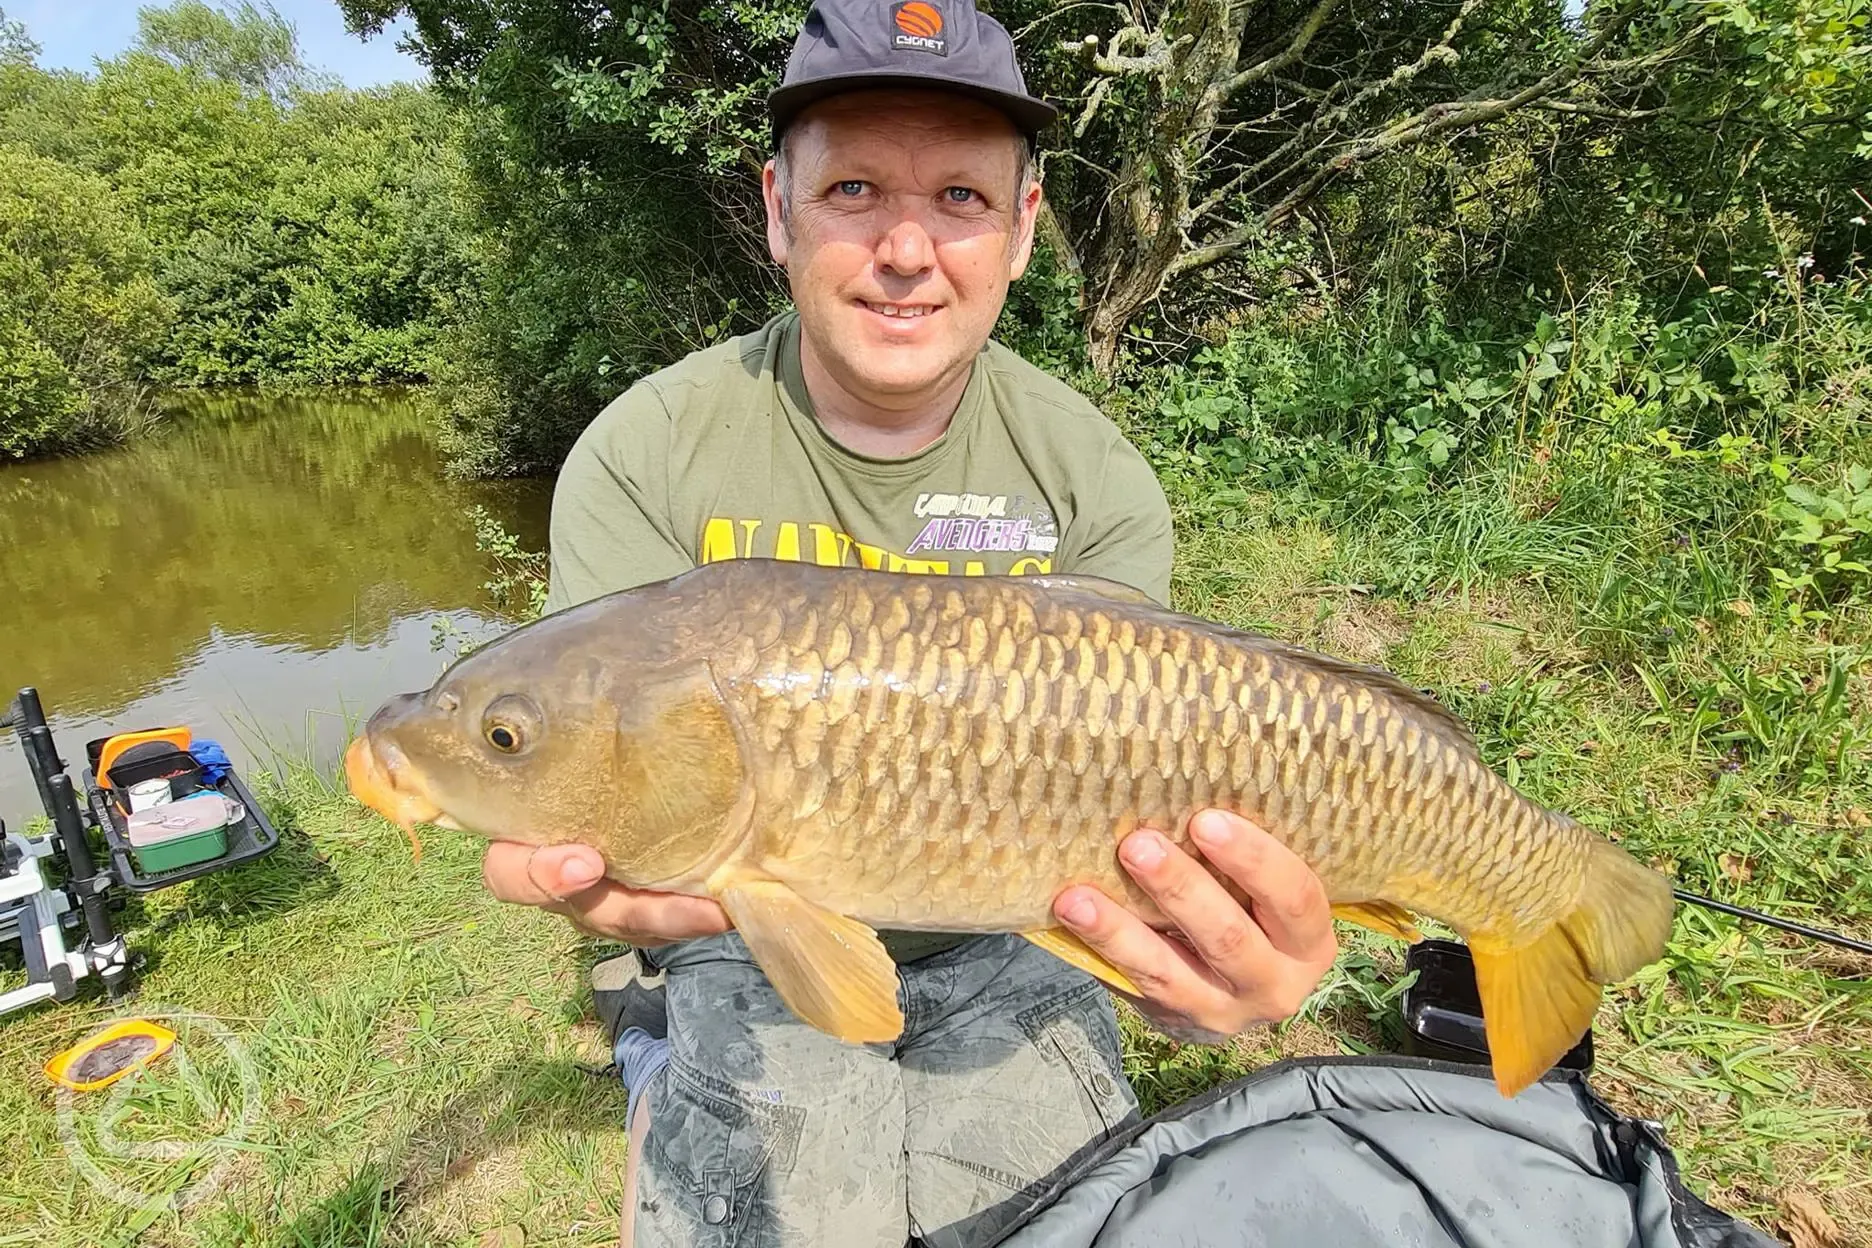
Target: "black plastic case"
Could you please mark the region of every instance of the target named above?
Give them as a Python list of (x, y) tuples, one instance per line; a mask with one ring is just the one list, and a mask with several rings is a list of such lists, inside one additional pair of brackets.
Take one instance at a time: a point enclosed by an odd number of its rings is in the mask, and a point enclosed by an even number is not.
[[(1406, 973), (1418, 971), (1418, 978), (1405, 991), (1401, 1003), (1405, 1027), (1404, 1050), (1409, 1055), (1482, 1065), (1490, 1064), (1490, 1055), (1470, 951), (1462, 943), (1427, 939), (1412, 945), (1406, 956)], [(1594, 1062), (1591, 1030), (1555, 1065), (1562, 1070), (1591, 1071)]]

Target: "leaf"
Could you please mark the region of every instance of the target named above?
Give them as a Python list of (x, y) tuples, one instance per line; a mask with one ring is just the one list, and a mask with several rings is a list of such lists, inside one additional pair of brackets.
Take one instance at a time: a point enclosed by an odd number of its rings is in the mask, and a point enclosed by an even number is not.
[(1815, 1196), (1808, 1192), (1796, 1190), (1788, 1193), (1782, 1198), (1783, 1215), (1782, 1224), (1794, 1248), (1845, 1248), (1846, 1240), (1838, 1224)]
[(1784, 494), (1792, 502), (1807, 512), (1821, 512), (1826, 504), (1822, 497), (1809, 487), (1796, 483), (1784, 486)]
[(1668, 712), (1671, 707), (1670, 699), (1661, 679), (1646, 665), (1640, 664), (1635, 666), (1639, 677), (1659, 709)]

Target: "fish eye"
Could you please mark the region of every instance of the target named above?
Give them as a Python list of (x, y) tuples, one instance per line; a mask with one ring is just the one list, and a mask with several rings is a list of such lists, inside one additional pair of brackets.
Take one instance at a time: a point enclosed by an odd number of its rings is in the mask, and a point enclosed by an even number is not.
[(538, 710), (531, 700), (519, 695), (504, 695), (491, 702), (484, 712), (482, 730), (484, 738), (493, 749), (504, 754), (516, 755), (524, 752), (534, 744), (541, 731), (541, 718)]

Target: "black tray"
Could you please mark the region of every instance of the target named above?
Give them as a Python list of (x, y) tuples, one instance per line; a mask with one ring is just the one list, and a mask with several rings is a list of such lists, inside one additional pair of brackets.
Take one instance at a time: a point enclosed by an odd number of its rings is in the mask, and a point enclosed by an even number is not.
[(207, 786), (241, 803), (245, 812), (241, 821), (227, 825), (228, 851), (221, 856), (165, 872), (146, 874), (137, 871), (127, 835), (127, 821), (110, 800), (110, 791), (98, 787), (94, 774), (86, 769), (87, 797), (94, 817), (104, 833), (114, 865), (114, 873), (130, 891), (144, 893), (167, 887), (261, 858), (276, 849), (279, 837), (262, 808), (238, 776), (230, 771), (217, 786)]
[[(1488, 1066), (1491, 1059), (1470, 950), (1460, 942), (1426, 939), (1412, 945), (1406, 956), (1406, 972), (1419, 971), (1419, 978), (1404, 992), (1401, 1003), (1405, 1030), (1403, 1049), (1404, 1054)], [(1555, 1064), (1560, 1069), (1590, 1072), (1594, 1063), (1593, 1037), (1590, 1027), (1577, 1043)]]

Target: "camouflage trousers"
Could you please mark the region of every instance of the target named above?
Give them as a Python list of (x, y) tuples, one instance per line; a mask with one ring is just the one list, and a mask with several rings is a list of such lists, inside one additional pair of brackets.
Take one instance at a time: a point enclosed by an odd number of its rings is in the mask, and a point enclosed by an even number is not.
[(798, 1021), (784, 1006), (736, 933), (653, 951), (666, 980), (670, 1059), (645, 1087), (651, 1126), (639, 1163), (635, 1216), (635, 1248), (710, 1246), (900, 1248), (910, 1242), (950, 1248), (987, 1243), (1077, 1159), (1138, 1117), (1137, 1103), (1123, 1075), (1113, 1003), (1099, 982), (1015, 936), (986, 936), (900, 966), (899, 994), (906, 1030), (893, 1044), (846, 1045)]

